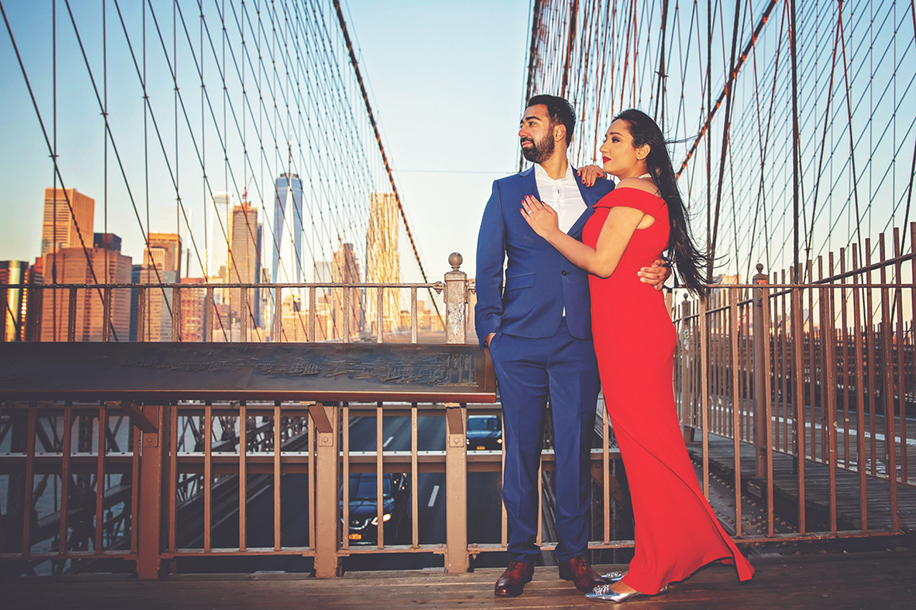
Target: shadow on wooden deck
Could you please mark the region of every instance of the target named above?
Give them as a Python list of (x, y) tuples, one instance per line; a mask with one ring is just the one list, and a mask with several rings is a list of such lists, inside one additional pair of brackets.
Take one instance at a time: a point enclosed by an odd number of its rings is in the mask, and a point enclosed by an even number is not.
[[(449, 575), (439, 571), (391, 572), (352, 572), (339, 579), (323, 580), (288, 574), (218, 575), (185, 575), (143, 582), (123, 577), (107, 576), (41, 577), (4, 581), (2, 585), (3, 607), (37, 609), (117, 609), (143, 610), (155, 608), (280, 609), (401, 609), (406, 608), (459, 609), (610, 608), (616, 605), (588, 600), (568, 583), (558, 579), (556, 567), (538, 567), (523, 596), (513, 599), (495, 598), (492, 589), (501, 569), (481, 569), (469, 574)], [(877, 552), (752, 557), (757, 573), (751, 582), (738, 584), (733, 567), (716, 565), (702, 570), (685, 582), (675, 585), (667, 595), (630, 601), (627, 608), (734, 609), (909, 608), (916, 606), (916, 552), (907, 550)], [(619, 568), (619, 566), (596, 566), (600, 570)]]

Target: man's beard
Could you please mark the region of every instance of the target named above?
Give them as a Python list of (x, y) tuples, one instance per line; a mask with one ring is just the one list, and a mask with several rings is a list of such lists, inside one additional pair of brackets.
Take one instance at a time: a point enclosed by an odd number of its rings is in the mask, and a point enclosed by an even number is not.
[(520, 143), (526, 141), (531, 142), (532, 146), (528, 148), (522, 147), (522, 154), (527, 160), (533, 163), (541, 163), (549, 158), (553, 153), (555, 149), (555, 140), (548, 134), (543, 137), (540, 141), (535, 141), (529, 138), (522, 139)]

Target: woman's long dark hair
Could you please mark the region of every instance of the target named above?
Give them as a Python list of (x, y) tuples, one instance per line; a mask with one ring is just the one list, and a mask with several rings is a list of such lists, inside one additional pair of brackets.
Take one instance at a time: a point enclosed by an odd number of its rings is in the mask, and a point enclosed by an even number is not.
[(682, 281), (691, 292), (702, 295), (707, 294), (708, 288), (701, 274), (701, 269), (705, 268), (709, 260), (707, 254), (696, 246), (690, 236), (685, 207), (677, 186), (677, 180), (666, 145), (666, 141), (659, 127), (652, 118), (638, 110), (630, 109), (622, 112), (615, 117), (628, 123), (629, 131), (633, 139), (634, 149), (649, 144), (650, 152), (646, 158), (647, 168), (668, 207), (670, 230), (668, 249)]

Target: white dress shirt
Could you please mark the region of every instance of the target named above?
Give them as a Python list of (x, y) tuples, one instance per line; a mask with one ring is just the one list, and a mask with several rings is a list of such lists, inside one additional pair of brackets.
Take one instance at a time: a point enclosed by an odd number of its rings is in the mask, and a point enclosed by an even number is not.
[(587, 207), (581, 195), (572, 166), (568, 164), (565, 176), (557, 180), (552, 179), (540, 165), (535, 164), (535, 175), (538, 192), (542, 201), (548, 204), (558, 213), (559, 227), (563, 232), (567, 233), (582, 214), (586, 211)]
[[(558, 222), (560, 230), (567, 233), (587, 208), (577, 184), (575, 175), (570, 164), (568, 165), (565, 176), (557, 180), (552, 179), (539, 164), (535, 164), (535, 175), (538, 192), (542, 201), (552, 207), (558, 213)], [(564, 317), (566, 312), (564, 306), (562, 314)]]

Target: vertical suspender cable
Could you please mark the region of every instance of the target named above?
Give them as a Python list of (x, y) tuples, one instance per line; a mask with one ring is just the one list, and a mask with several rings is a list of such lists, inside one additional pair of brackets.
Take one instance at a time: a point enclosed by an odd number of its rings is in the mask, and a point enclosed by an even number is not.
[(799, 199), (800, 195), (799, 190), (800, 166), (798, 106), (797, 73), (797, 43), (796, 20), (796, 0), (790, 0), (788, 8), (790, 29), (789, 35), (791, 63), (792, 105), (793, 138), (792, 147), (793, 189), (793, 265), (796, 279), (801, 277), (801, 271), (799, 253), (799, 216), (800, 210)]

